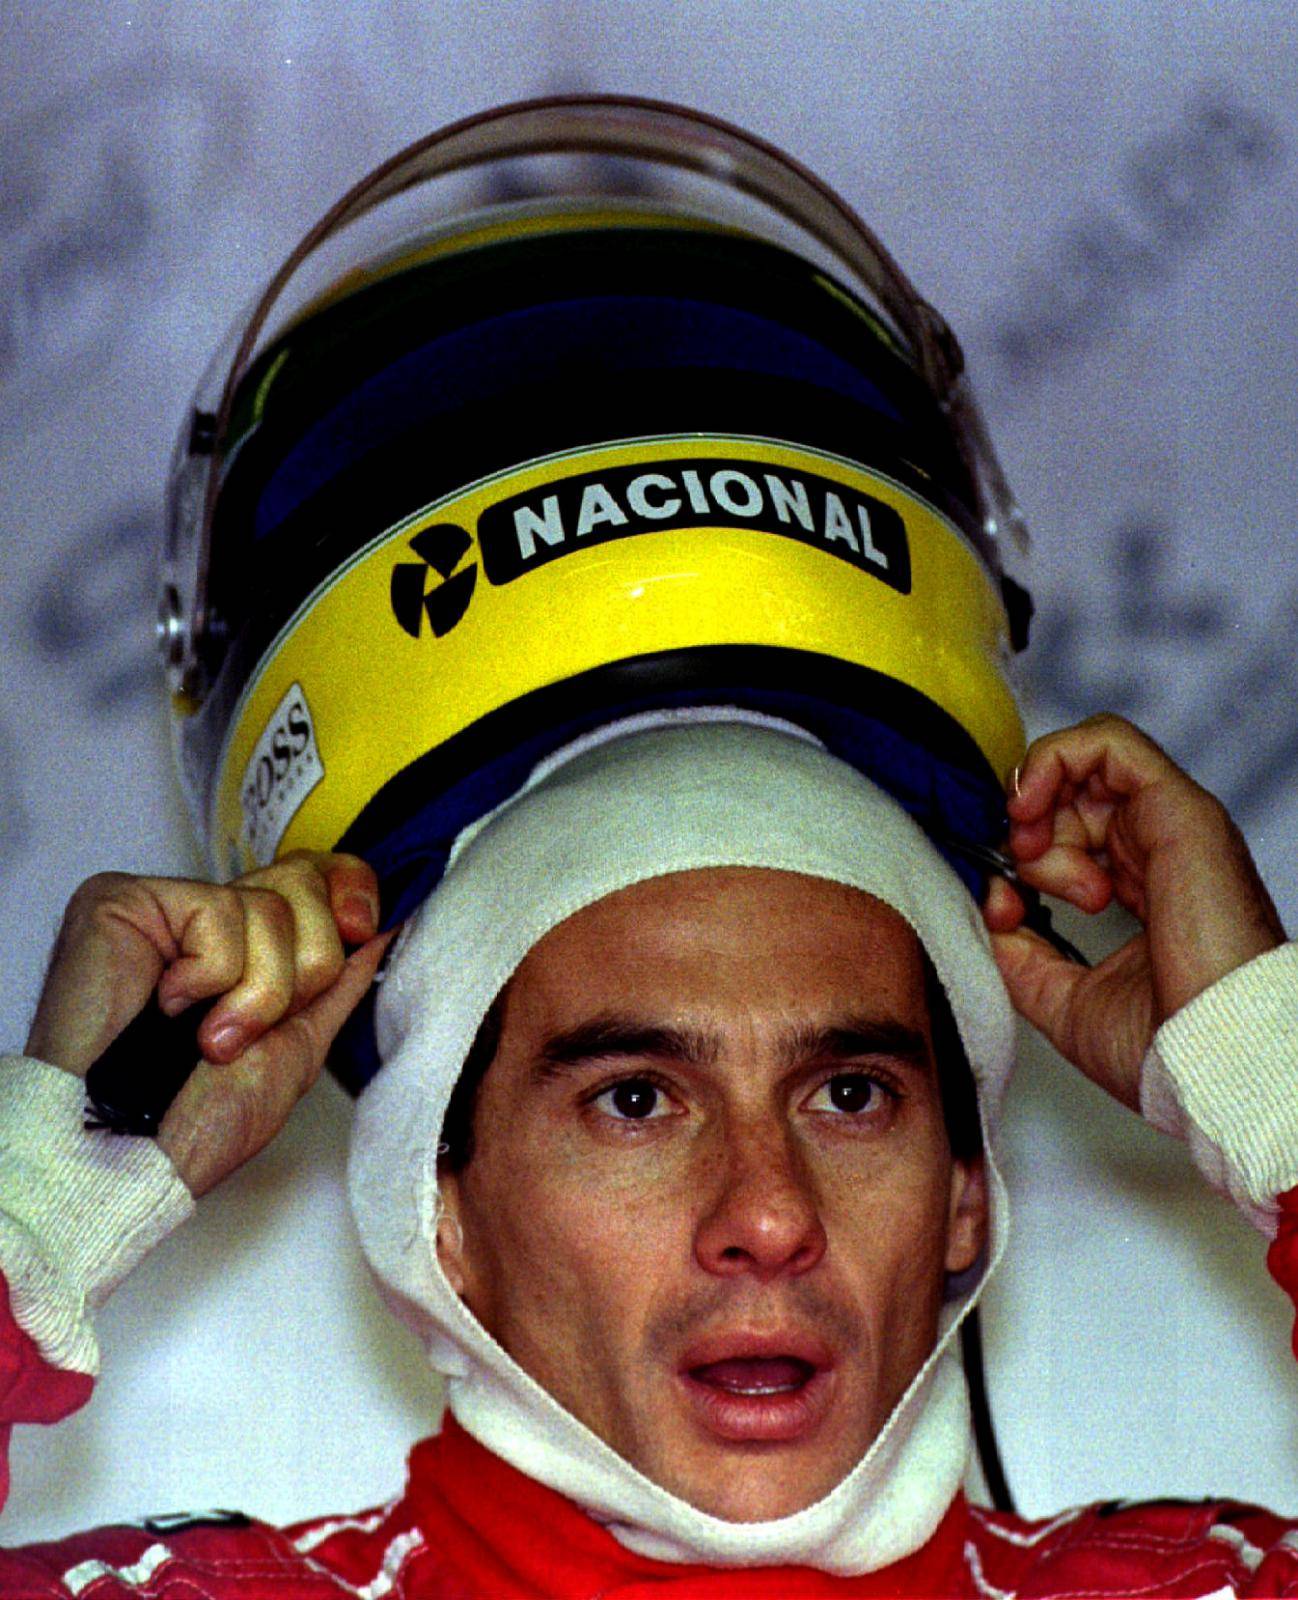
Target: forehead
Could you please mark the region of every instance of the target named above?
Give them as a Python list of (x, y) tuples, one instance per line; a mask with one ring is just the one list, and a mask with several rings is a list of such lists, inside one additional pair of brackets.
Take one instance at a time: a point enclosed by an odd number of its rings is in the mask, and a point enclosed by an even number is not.
[(634, 1000), (683, 1014), (721, 1014), (734, 1005), (787, 1017), (868, 1001), (914, 1024), (926, 1020), (924, 962), (918, 937), (897, 911), (864, 892), (835, 882), (772, 869), (726, 867), (673, 873), (632, 885), (580, 910), (550, 931), (529, 953), (510, 984), (510, 1010), (518, 1002), (556, 1022), (571, 1013)]

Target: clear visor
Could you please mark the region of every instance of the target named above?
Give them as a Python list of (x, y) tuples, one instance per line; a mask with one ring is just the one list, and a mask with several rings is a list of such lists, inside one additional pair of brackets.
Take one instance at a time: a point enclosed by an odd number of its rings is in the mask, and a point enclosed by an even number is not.
[(303, 237), (249, 313), (241, 315), (204, 375), (178, 444), (172, 474), (159, 625), (160, 643), (173, 692), (192, 702), (201, 700), (213, 637), (206, 597), (212, 518), (226, 455), (230, 414), (239, 383), (259, 352), (289, 325), (359, 279), (381, 276), (385, 263), (408, 262), (412, 247), (431, 252), (459, 247), (541, 207), (580, 214), (609, 205), (689, 218), (763, 238), (789, 249), (846, 282), (872, 314), (879, 331), (922, 375), (947, 415), (977, 490), (986, 558), (997, 572), (1027, 548), (1026, 529), (993, 453), (965, 376), (959, 345), (941, 317), (918, 294), (873, 234), (834, 190), (777, 148), (718, 119), (665, 103), (621, 97), (583, 96), (520, 102), (453, 124), (402, 151), (361, 180)]

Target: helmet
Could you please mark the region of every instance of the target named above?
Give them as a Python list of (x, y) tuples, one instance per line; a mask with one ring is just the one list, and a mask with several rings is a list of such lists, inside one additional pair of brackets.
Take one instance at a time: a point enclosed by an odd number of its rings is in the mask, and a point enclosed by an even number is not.
[(519, 102), (458, 123), (408, 148), (365, 178), (305, 237), (215, 360), (182, 432), (172, 473), (160, 627), (185, 796), (216, 873), (234, 875), (296, 847), (354, 850), (377, 869), (388, 921), (400, 920), (436, 885), (455, 835), (518, 788), (538, 760), (578, 735), (634, 712), (691, 705), (736, 705), (796, 722), (889, 791), (940, 838), (986, 845), (1002, 833), (1004, 781), (1025, 745), (1006, 665), (1025, 640), (1031, 602), (1008, 568), (1027, 542), (968, 389), (957, 342), (841, 198), (774, 147), (717, 119), (641, 98), (582, 96)]

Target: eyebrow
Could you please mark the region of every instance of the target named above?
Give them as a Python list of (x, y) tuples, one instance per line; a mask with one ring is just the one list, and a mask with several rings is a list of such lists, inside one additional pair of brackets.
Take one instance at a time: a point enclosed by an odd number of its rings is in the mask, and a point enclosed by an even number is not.
[[(597, 1062), (649, 1057), (697, 1066), (712, 1066), (719, 1058), (722, 1046), (720, 1036), (704, 1030), (661, 1025), (636, 1017), (606, 1014), (552, 1034), (543, 1039), (532, 1067), (532, 1077), (542, 1081), (552, 1080)], [(930, 1065), (931, 1053), (925, 1037), (917, 1028), (892, 1020), (853, 1015), (827, 1025), (801, 1023), (786, 1031), (777, 1046), (785, 1070), (811, 1060), (848, 1060), (879, 1055), (921, 1069)]]

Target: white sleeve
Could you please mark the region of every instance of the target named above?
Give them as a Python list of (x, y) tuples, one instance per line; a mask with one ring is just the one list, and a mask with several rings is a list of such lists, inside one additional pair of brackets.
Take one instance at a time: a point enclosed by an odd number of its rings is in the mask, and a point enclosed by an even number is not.
[(1140, 1111), (1155, 1127), (1186, 1140), (1195, 1163), (1213, 1188), (1230, 1196), (1258, 1228), (1270, 1237), (1276, 1232), (1277, 1196), (1298, 1185), (1298, 944), (1291, 941), (1234, 970), (1163, 1023), (1141, 1067)]
[(85, 1102), (84, 1082), (70, 1073), (31, 1058), (0, 1055), (0, 1266), (9, 1288), (11, 1310), (20, 1327), (35, 1341), (45, 1361), (63, 1369), (94, 1375), (98, 1368), (98, 1351), (90, 1316), (149, 1250), (191, 1214), (195, 1202), (168, 1158), (151, 1139), (87, 1131), (82, 1126)]

